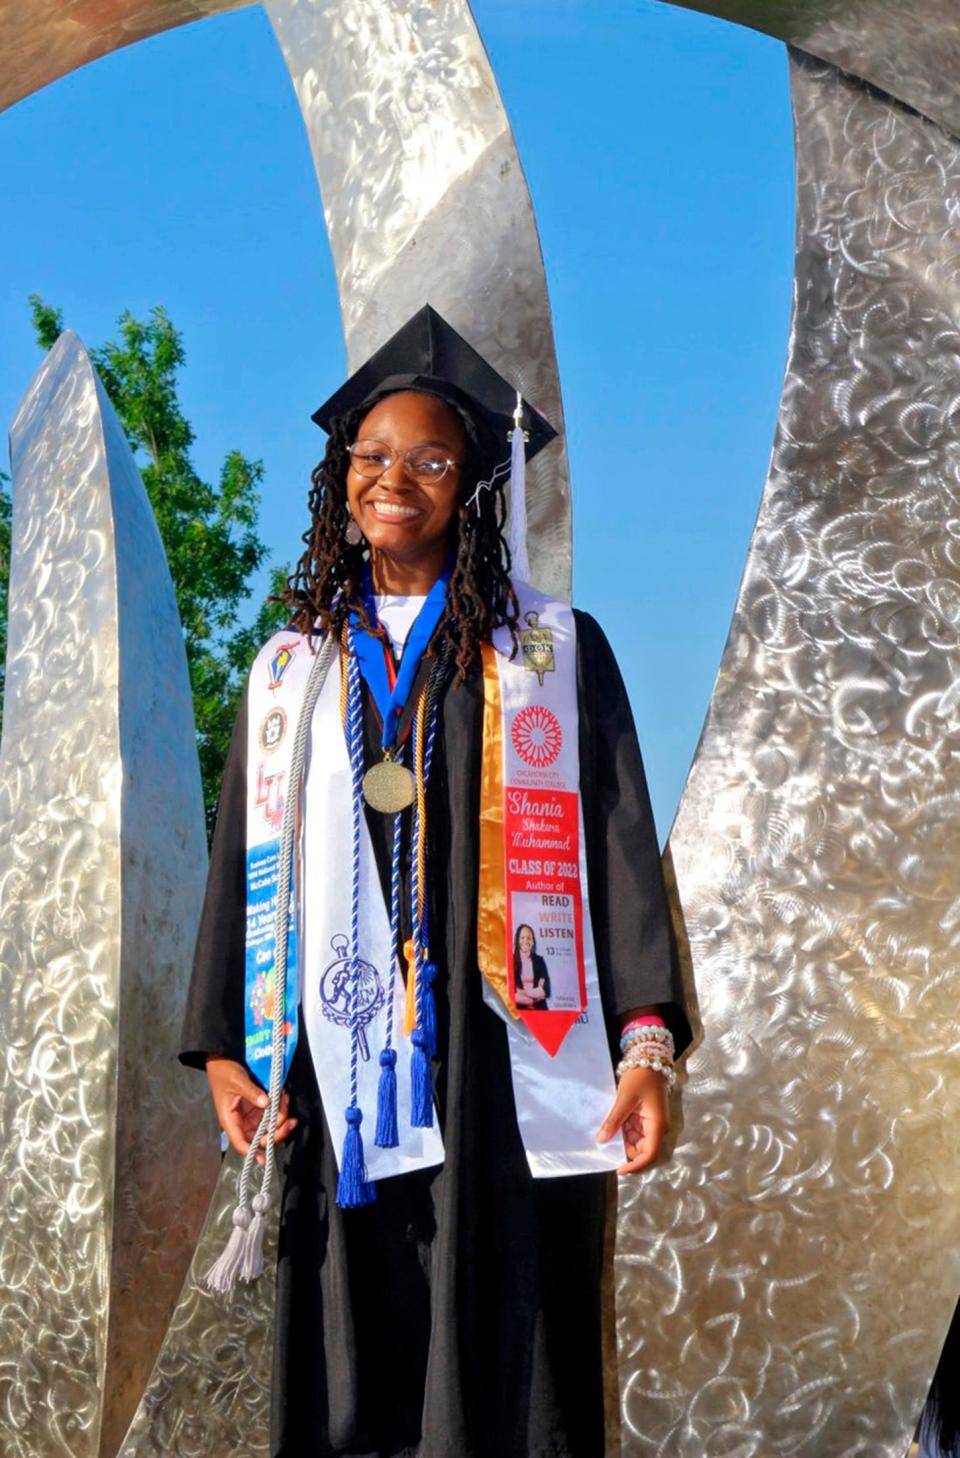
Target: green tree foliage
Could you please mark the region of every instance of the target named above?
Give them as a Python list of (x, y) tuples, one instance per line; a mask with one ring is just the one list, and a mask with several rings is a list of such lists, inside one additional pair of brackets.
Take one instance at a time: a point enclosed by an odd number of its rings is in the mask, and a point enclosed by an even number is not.
[[(191, 461), (194, 432), (181, 410), (176, 377), (186, 358), (181, 337), (162, 307), (155, 307), (145, 321), (125, 312), (118, 321), (118, 336), (89, 352), (133, 449), (160, 530), (176, 592), (189, 666), (208, 831), (211, 827), (218, 790), (246, 667), (259, 645), (285, 620), (283, 607), (266, 600), (250, 625), (241, 625), (240, 612), (251, 594), (251, 577), (265, 565), (266, 549), (258, 534), (259, 491), (263, 477), (263, 464), (232, 449), (223, 462), (216, 486), (201, 479)], [(55, 343), (64, 326), (61, 313), (32, 294), (30, 302), (37, 341), (45, 351)], [(9, 557), (10, 501), (0, 485), (0, 561), (5, 586)], [(271, 572), (271, 594), (281, 592), (288, 569), (280, 566)], [(5, 647), (6, 618), (4, 611), (2, 629)]]

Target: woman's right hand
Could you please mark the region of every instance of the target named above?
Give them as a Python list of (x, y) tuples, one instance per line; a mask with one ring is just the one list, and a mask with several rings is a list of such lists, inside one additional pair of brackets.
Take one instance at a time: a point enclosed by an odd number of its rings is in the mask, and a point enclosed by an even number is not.
[[(206, 1070), (217, 1119), (232, 1147), (244, 1157), (247, 1153), (268, 1103), (268, 1096), (251, 1077), (244, 1065), (224, 1057), (208, 1056)], [(289, 1117), (289, 1096), (284, 1090), (281, 1095), (275, 1142), (279, 1144), (285, 1141), (297, 1126), (297, 1119)], [(259, 1164), (264, 1164), (264, 1155), (259, 1149), (255, 1157)], [(266, 1148), (266, 1135), (261, 1138), (261, 1148)]]

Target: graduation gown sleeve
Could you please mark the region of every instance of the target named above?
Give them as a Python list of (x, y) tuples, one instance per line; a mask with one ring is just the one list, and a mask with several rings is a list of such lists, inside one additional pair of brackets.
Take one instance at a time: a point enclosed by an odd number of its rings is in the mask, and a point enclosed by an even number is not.
[(181, 1038), (180, 1062), (202, 1069), (209, 1053), (244, 1062), (245, 1035), (243, 1005), (246, 899), (245, 885), (247, 693), (245, 688), (233, 731), (222, 783), (206, 887)]
[[(602, 995), (609, 1019), (636, 1007), (657, 1004), (674, 1037), (678, 1055), (690, 1043), (691, 1033), (684, 1006), (677, 947), (665, 891), (660, 852), (640, 750), (626, 690), (611, 647), (599, 625), (589, 615), (576, 610), (581, 744), (581, 772), (591, 913)], [(617, 1024), (611, 1028), (612, 1037), (619, 1036)]]

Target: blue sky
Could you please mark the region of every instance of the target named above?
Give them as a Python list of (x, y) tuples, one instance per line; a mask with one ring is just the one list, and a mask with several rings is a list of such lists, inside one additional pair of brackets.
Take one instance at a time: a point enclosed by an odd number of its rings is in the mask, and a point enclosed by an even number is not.
[[(541, 230), (566, 410), (574, 495), (574, 601), (600, 619), (616, 649), (634, 706), (661, 838), (669, 829), (708, 704), (766, 471), (785, 359), (792, 282), (793, 165), (787, 58), (783, 46), (754, 32), (650, 0), (477, 0), (473, 7), (510, 115)], [(276, 560), (290, 560), (299, 549), (309, 471), (323, 447), (308, 414), (342, 378), (344, 355), (334, 280), (310, 155), (292, 88), (264, 12), (253, 7), (157, 36), (70, 75), (0, 116), (0, 159), (5, 225), (0, 236), (0, 413), (5, 429), (40, 360), (29, 325), (27, 294), (38, 291), (91, 346), (103, 342), (124, 307), (140, 313), (162, 302), (186, 338), (182, 398), (197, 433), (197, 467), (211, 479), (234, 446), (266, 463), (261, 530)]]

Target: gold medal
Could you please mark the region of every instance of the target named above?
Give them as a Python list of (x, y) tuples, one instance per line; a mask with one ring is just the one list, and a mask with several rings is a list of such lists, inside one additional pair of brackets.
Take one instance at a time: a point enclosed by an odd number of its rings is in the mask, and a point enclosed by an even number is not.
[(415, 796), (415, 781), (412, 773), (404, 766), (391, 759), (385, 759), (370, 768), (364, 775), (362, 783), (364, 798), (371, 807), (385, 814), (397, 813), (412, 804)]

